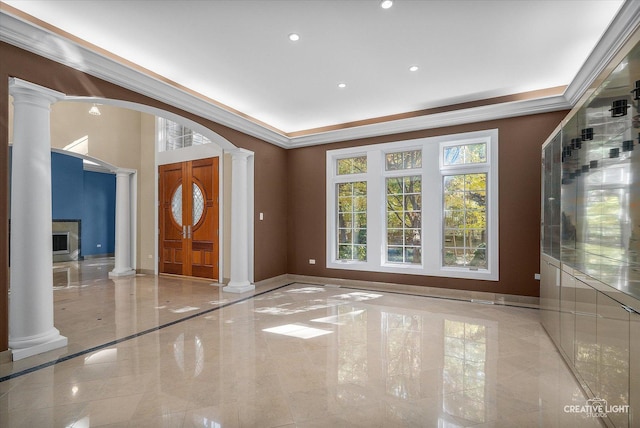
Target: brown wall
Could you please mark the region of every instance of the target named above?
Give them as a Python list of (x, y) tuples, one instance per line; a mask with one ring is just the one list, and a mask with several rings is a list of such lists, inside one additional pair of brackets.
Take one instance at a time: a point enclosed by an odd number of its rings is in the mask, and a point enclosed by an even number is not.
[[(255, 152), (255, 210), (265, 214), (265, 220), (255, 225), (255, 280), (257, 281), (286, 273), (287, 265), (286, 260), (287, 254), (285, 245), (287, 233), (286, 214), (287, 199), (286, 186), (287, 155), (286, 150), (192, 114), (49, 60), (0, 41), (0, 81), (7, 82), (11, 76), (65, 93), (70, 96), (92, 96), (123, 100), (144, 104), (175, 113), (204, 125), (225, 138), (236, 146)], [(0, 352), (8, 348), (8, 158), (8, 98), (8, 84), (0, 84), (0, 160), (0, 243)]]
[[(288, 163), (289, 167), (288, 182), (289, 201), (288, 272), (293, 274), (375, 281), (532, 296), (539, 296), (539, 281), (534, 279), (534, 274), (539, 272), (540, 186), (540, 161), (541, 145), (568, 112), (562, 111), (550, 113), (421, 131), (290, 150)], [(326, 151), (348, 147), (491, 129), (499, 128), (499, 210), (500, 280), (496, 282), (427, 276), (364, 272), (332, 269), (326, 268)], [(316, 265), (309, 265), (308, 259), (316, 259)]]
[[(75, 96), (93, 96), (124, 100), (149, 105), (181, 115), (204, 125), (239, 147), (255, 152), (255, 281), (287, 273), (411, 284), (534, 296), (538, 295), (539, 283), (533, 277), (539, 270), (540, 146), (565, 115), (566, 111), (358, 140), (291, 150), (287, 151), (255, 138), (62, 65), (0, 42), (0, 80), (15, 77)], [(325, 152), (331, 149), (474, 131), (499, 128), (500, 242), (500, 282), (420, 276), (361, 272), (325, 268)], [(7, 240), (8, 170), (8, 86), (0, 84), (0, 145), (5, 148), (0, 151), (0, 225), (0, 305), (0, 352), (8, 348), (8, 244)], [(309, 258), (316, 258), (317, 265), (308, 265)], [(264, 213), (264, 221), (257, 220), (260, 212)]]

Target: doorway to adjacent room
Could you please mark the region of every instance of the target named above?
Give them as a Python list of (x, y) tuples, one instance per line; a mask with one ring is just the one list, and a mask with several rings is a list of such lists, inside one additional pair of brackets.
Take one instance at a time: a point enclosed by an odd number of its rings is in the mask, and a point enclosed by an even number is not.
[(209, 158), (169, 164), (159, 166), (159, 272), (164, 273), (215, 279), (219, 279), (219, 157)]

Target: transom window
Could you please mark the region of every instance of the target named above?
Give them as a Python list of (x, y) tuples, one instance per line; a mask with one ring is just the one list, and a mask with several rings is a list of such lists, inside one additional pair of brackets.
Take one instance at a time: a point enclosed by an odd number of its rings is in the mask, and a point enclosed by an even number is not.
[(481, 163), (485, 163), (487, 160), (487, 145), (484, 143), (475, 143), (456, 145), (458, 144), (444, 146), (443, 163), (445, 166)]
[(159, 136), (159, 151), (170, 151), (193, 146), (212, 143), (212, 141), (203, 135), (189, 128), (165, 118), (158, 118)]
[(386, 163), (385, 165), (386, 171), (390, 171), (421, 168), (422, 166), (422, 150), (410, 150), (412, 151), (395, 152), (386, 154)]
[(332, 268), (498, 280), (498, 259), (497, 130), (470, 133), (327, 151), (327, 267)]
[(355, 157), (340, 159), (337, 160), (337, 175), (344, 175), (361, 173), (365, 173), (367, 169), (367, 160), (366, 156), (359, 156)]

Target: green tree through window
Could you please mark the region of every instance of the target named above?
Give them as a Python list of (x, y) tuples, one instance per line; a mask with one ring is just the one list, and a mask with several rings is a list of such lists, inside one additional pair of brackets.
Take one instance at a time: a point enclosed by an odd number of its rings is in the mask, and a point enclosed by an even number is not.
[(353, 260), (366, 261), (367, 257), (367, 249), (366, 245), (367, 231), (367, 184), (364, 180), (355, 182), (341, 183), (337, 184), (338, 206), (338, 237), (337, 241), (338, 247), (338, 260)]
[[(386, 195), (387, 261), (391, 263), (401, 263), (422, 264), (422, 175), (416, 175), (386, 177)], [(408, 151), (386, 154), (386, 171), (397, 171), (417, 169), (422, 168), (422, 150), (417, 150)]]
[(486, 250), (487, 246), (486, 236), (487, 228), (487, 173), (474, 173), (470, 174), (444, 175), (444, 257), (443, 262), (445, 266), (465, 266), (487, 268)]
[(499, 279), (498, 236), (498, 129), (494, 129), (451, 135), (446, 135), (326, 150), (326, 268), (395, 274), (423, 275), (495, 281)]

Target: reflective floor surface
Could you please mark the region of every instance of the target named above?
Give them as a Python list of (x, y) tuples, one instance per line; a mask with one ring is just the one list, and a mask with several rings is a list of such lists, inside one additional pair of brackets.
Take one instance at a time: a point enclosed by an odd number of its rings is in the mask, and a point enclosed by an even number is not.
[(366, 290), (293, 284), (269, 290), (258, 288), (254, 294), (232, 295), (207, 282), (145, 275), (114, 281), (107, 279), (109, 260), (90, 262), (55, 273), (55, 325), (69, 340), (68, 348), (0, 366), (0, 427), (8, 427), (297, 427), (600, 427), (599, 421), (582, 414), (565, 412), (566, 406), (586, 404), (586, 398), (540, 324), (538, 311), (534, 309), (487, 305)]

